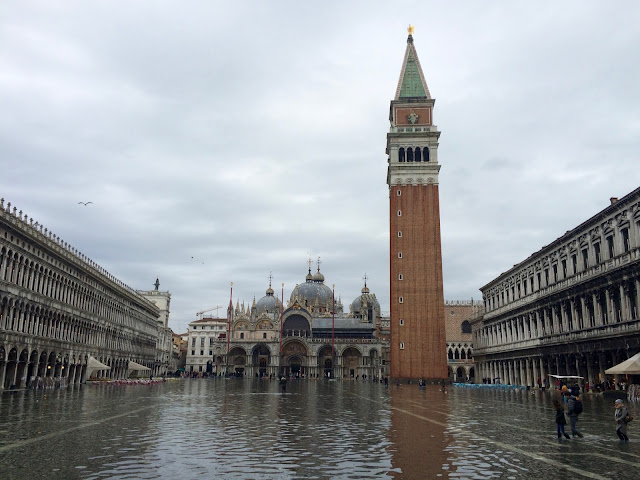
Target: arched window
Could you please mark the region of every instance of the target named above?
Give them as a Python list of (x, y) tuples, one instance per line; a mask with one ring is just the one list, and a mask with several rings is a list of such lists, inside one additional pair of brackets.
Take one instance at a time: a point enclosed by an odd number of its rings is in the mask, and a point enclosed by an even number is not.
[(416, 162), (420, 162), (422, 161), (422, 157), (421, 150), (418, 146), (415, 150), (415, 160)]
[(460, 359), (460, 357), (458, 349), (456, 349), (454, 353), (454, 359)]
[(453, 360), (453, 352), (450, 348), (448, 352), (448, 358), (449, 360)]
[(468, 359), (472, 359), (473, 358), (472, 355), (472, 351), (470, 348), (467, 352), (467, 357)]
[(466, 359), (466, 353), (463, 349), (461, 352), (461, 359), (464, 359), (462, 360)]
[(244, 339), (244, 333), (240, 333), (240, 339)]
[(410, 146), (407, 150), (407, 162), (413, 162), (414, 160), (413, 150)]
[(430, 154), (428, 146), (423, 149), (423, 161), (425, 162), (429, 162), (430, 160)]
[(405, 150), (402, 146), (399, 150), (399, 162), (405, 162)]
[(472, 333), (472, 328), (470, 322), (467, 320), (465, 320), (461, 325), (461, 332), (464, 334), (468, 334)]

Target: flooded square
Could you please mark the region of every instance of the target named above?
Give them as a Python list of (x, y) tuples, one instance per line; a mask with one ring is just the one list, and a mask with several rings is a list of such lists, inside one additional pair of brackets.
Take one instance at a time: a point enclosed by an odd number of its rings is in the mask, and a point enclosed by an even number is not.
[[(4, 393), (0, 405), (0, 462), (3, 479), (162, 479), (187, 478), (262, 479), (304, 479), (549, 478), (564, 475), (580, 478), (633, 478), (640, 458), (640, 447), (633, 424), (629, 430), (631, 443), (620, 445), (614, 430), (612, 400), (585, 394), (585, 410), (577, 423), (585, 438), (557, 442), (552, 401), (556, 394), (527, 391), (450, 387), (445, 394), (432, 384), (421, 390), (417, 385), (388, 386), (371, 382), (315, 380), (292, 380), (283, 395), (277, 381), (215, 378), (171, 381), (148, 386), (85, 385), (65, 390)], [(630, 414), (637, 416), (637, 406), (630, 405)]]

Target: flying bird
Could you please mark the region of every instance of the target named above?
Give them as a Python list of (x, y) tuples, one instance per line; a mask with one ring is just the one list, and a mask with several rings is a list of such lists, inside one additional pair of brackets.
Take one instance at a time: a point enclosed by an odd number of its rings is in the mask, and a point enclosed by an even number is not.
[(86, 205), (91, 204), (94, 202), (88, 201), (90, 202), (78, 202), (78, 204), (83, 204), (81, 205), (88, 206)]

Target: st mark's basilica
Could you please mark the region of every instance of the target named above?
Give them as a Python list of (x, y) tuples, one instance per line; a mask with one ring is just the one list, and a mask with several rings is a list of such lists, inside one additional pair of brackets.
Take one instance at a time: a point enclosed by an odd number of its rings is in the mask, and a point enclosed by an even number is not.
[(313, 274), (310, 266), (303, 282), (295, 286), (285, 307), (270, 283), (263, 297), (246, 307), (237, 301), (235, 307), (229, 306), (229, 319), (205, 318), (190, 323), (189, 352), (186, 370), (260, 377), (281, 374), (310, 377), (359, 377), (380, 378), (385, 375), (385, 350), (389, 346), (381, 330), (382, 320), (379, 301), (366, 285), (366, 279), (360, 295), (351, 302), (346, 312), (341, 300), (327, 284), (319, 267)]

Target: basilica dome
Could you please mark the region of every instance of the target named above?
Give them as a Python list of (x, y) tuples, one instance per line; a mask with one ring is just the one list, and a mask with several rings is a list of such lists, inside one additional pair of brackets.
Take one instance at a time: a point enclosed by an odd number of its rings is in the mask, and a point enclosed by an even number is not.
[(310, 271), (307, 275), (305, 283), (297, 285), (292, 292), (290, 299), (290, 306), (297, 301), (299, 305), (311, 311), (323, 313), (332, 311), (333, 295), (333, 290), (324, 284), (324, 276), (319, 271), (313, 276)]
[(255, 310), (257, 316), (264, 314), (272, 314), (277, 311), (279, 312), (281, 301), (274, 295), (274, 291), (269, 284), (269, 287), (266, 291), (266, 295), (257, 301)]
[(354, 299), (350, 306), (350, 311), (352, 316), (359, 317), (367, 321), (372, 322), (376, 316), (380, 316), (380, 305), (375, 295), (371, 293), (366, 283), (365, 284), (361, 291), (361, 295)]

